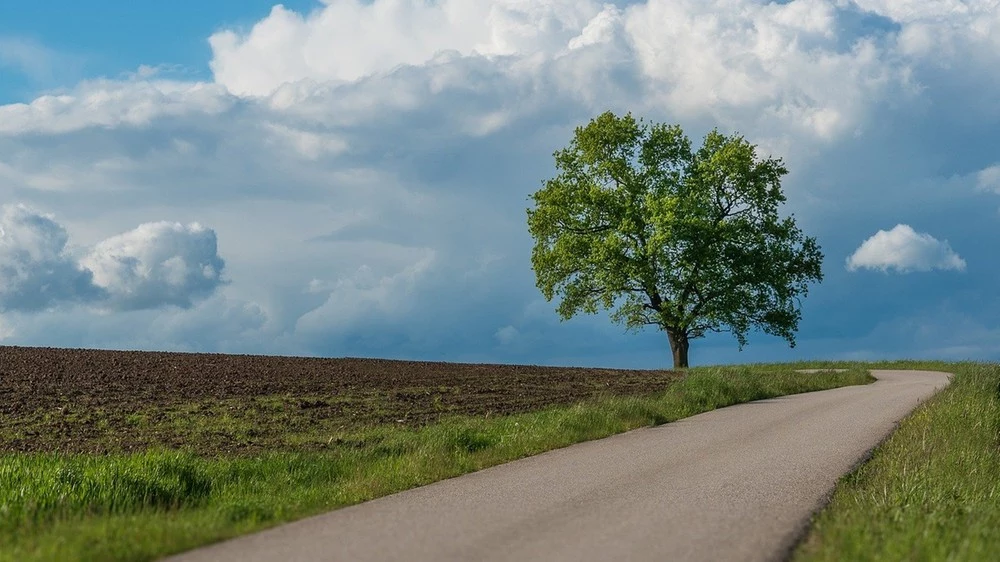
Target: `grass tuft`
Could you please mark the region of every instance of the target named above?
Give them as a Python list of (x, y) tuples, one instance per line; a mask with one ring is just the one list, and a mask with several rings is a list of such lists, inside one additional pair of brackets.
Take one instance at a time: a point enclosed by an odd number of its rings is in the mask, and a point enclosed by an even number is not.
[(142, 508), (173, 509), (197, 507), (205, 502), (211, 494), (213, 482), (199, 461), (188, 454), (177, 452), (154, 452), (149, 454), (107, 459), (89, 456), (62, 457), (55, 454), (43, 454), (35, 456), (5, 455), (0, 466), (0, 480), (3, 492), (0, 508), (0, 528), (7, 531), (40, 525), (66, 514), (109, 515), (132, 512)]

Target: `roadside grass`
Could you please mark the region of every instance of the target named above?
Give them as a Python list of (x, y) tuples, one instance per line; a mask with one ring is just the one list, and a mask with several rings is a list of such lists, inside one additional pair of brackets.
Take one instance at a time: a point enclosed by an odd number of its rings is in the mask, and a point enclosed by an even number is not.
[[(724, 406), (782, 395), (873, 382), (865, 368), (854, 365), (845, 373), (800, 374), (793, 371), (798, 365), (693, 368), (665, 391), (651, 396), (605, 397), (567, 406), (499, 417), (454, 416), (420, 428), (383, 425), (329, 434), (325, 451), (267, 453), (255, 456), (200, 456), (185, 450), (149, 450), (131, 454), (93, 455), (46, 453), (8, 453), (0, 455), (0, 561), (76, 560), (85, 561), (149, 560), (220, 540), (561, 447), (646, 426), (657, 425)], [(146, 421), (136, 417), (137, 432)]]
[(873, 369), (924, 369), (955, 373), (951, 385), (916, 409), (885, 442), (875, 449), (870, 459), (840, 480), (829, 505), (814, 518), (811, 528), (792, 556), (794, 561), (995, 561), (1000, 555), (1000, 365), (981, 363), (894, 362), (868, 365)]

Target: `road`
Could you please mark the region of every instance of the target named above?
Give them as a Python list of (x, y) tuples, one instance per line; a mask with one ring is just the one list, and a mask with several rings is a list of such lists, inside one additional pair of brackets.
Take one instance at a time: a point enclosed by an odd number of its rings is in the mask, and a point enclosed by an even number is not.
[(876, 383), (770, 399), (719, 409), (674, 422), (571, 446), (360, 504), (168, 558), (171, 562), (426, 561), (766, 561), (783, 559), (805, 528), (811, 514), (823, 505), (838, 480), (893, 430), (898, 421), (951, 380), (946, 373), (919, 371), (873, 371)]

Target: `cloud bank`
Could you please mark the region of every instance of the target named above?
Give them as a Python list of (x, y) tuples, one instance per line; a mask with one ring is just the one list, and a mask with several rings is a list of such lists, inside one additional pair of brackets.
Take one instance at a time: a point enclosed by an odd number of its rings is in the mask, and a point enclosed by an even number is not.
[[(483, 58), (509, 79), (558, 90), (599, 104), (607, 82), (634, 83), (644, 90), (632, 103), (666, 109), (683, 118), (710, 118), (730, 125), (750, 121), (761, 127), (773, 122), (826, 140), (853, 131), (867, 113), (872, 100), (911, 89), (908, 67), (884, 63), (894, 55), (879, 35), (846, 37), (841, 33), (844, 15), (859, 8), (822, 0), (799, 0), (787, 3), (733, 2), (726, 0), (651, 0), (620, 7), (587, 0), (512, 0), (416, 2), (334, 0), (305, 16), (278, 6), (246, 33), (223, 29), (210, 37), (213, 57), (210, 65), (217, 83), (239, 96), (290, 96), (292, 90), (314, 91), (319, 83), (332, 87), (371, 80), (381, 80), (406, 66), (435, 66), (436, 61)], [(397, 102), (410, 104), (402, 99), (408, 92), (396, 88)], [(889, 13), (871, 5), (868, 12)]]

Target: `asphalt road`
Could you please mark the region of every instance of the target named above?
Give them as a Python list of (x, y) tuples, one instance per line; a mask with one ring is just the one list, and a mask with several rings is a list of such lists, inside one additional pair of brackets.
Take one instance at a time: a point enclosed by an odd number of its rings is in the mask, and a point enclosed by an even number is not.
[(386, 497), (200, 549), (169, 559), (175, 562), (422, 561), (759, 561), (783, 559), (805, 528), (811, 513), (822, 506), (838, 480), (894, 429), (896, 423), (920, 403), (949, 382), (948, 374), (922, 371), (874, 371), (877, 383), (777, 398), (724, 408), (674, 422), (568, 447)]

